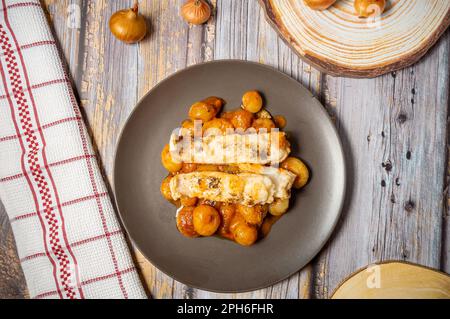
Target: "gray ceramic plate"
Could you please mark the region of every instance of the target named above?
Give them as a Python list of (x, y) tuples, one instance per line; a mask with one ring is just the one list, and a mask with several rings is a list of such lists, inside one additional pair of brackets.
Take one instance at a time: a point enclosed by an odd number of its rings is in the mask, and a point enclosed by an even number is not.
[[(336, 224), (343, 202), (345, 187), (345, 167), (342, 147), (334, 126), (321, 104), (299, 83), (275, 69), (256, 63), (226, 60), (197, 65), (178, 72), (160, 83), (139, 102), (124, 128), (117, 147), (114, 172), (116, 199), (122, 221), (132, 240), (140, 251), (160, 270), (189, 286), (219, 292), (231, 292), (246, 291), (266, 287), (286, 278), (306, 265), (322, 248)], [(176, 228), (175, 208), (160, 195), (160, 183), (167, 174), (160, 162), (160, 152), (169, 139), (170, 133), (186, 117), (190, 105), (197, 100), (213, 95), (225, 98), (227, 110), (239, 106), (242, 94), (251, 88), (263, 92), (268, 110), (273, 114), (283, 114), (287, 119), (287, 128), (293, 148), (293, 155), (301, 157), (310, 167), (312, 174), (310, 182), (303, 190), (296, 192), (294, 201), (287, 214), (276, 223), (268, 237), (250, 247), (243, 247), (230, 241), (214, 237), (192, 239), (182, 236)]]

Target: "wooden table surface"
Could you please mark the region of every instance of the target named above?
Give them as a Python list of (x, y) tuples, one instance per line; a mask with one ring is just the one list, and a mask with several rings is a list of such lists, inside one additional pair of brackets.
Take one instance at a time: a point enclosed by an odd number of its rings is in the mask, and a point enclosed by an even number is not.
[[(189, 27), (179, 16), (179, 8), (184, 0), (142, 0), (141, 12), (149, 17), (150, 35), (138, 45), (124, 45), (113, 38), (108, 28), (108, 18), (117, 10), (130, 5), (132, 1), (92, 0), (44, 0), (45, 5), (69, 67), (82, 109), (108, 182), (112, 182), (113, 154), (119, 132), (138, 99), (156, 84), (174, 72), (193, 64), (216, 59), (244, 59), (272, 65), (298, 80), (317, 96), (334, 119), (344, 146), (348, 167), (348, 189), (341, 220), (330, 241), (318, 256), (305, 268), (288, 279), (269, 288), (242, 294), (215, 294), (187, 287), (160, 272), (137, 253), (137, 260), (151, 296), (157, 298), (253, 297), (258, 298), (328, 298), (341, 281), (360, 268), (377, 261), (403, 260), (450, 272), (450, 231), (447, 188), (449, 177), (447, 142), (448, 132), (450, 35), (449, 31), (417, 65), (374, 79), (335, 78), (319, 72), (302, 61), (288, 48), (267, 23), (257, 0), (213, 0), (216, 15), (204, 26)], [(16, 254), (11, 230), (5, 210), (0, 207), (0, 298), (22, 298), (27, 296), (27, 290)], [(79, 7), (80, 25), (68, 22), (77, 17)]]

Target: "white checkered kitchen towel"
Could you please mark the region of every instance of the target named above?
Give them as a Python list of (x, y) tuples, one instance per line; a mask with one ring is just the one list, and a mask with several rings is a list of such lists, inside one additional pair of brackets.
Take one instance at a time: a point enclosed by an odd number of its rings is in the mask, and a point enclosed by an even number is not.
[(146, 298), (144, 292), (96, 162), (93, 150), (54, 40), (38, 0), (0, 0), (0, 178), (0, 196), (10, 219), (30, 294), (33, 298)]

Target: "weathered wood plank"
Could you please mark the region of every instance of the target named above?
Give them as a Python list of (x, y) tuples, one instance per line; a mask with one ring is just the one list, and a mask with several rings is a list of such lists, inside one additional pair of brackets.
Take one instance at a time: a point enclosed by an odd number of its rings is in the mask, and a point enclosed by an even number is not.
[(334, 88), (337, 102), (336, 112), (339, 130), (347, 154), (349, 177), (348, 193), (341, 223), (328, 246), (319, 257), (315, 268), (315, 297), (327, 297), (341, 280), (356, 270), (370, 263), (385, 260), (404, 260), (440, 269), (441, 260), (441, 245), (443, 221), (444, 185), (446, 170), (446, 141), (448, 94), (448, 46), (450, 39), (448, 33), (424, 60), (416, 65), (396, 73), (371, 80), (338, 79), (327, 77), (327, 85)]
[(44, 10), (46, 13), (53, 31), (58, 41), (58, 44), (64, 56), (66, 64), (73, 79), (78, 78), (79, 77), (80, 63), (79, 54), (80, 56), (80, 36), (83, 31), (82, 26), (82, 19), (84, 18), (83, 3), (81, 0), (66, 0), (62, 1), (44, 0)]

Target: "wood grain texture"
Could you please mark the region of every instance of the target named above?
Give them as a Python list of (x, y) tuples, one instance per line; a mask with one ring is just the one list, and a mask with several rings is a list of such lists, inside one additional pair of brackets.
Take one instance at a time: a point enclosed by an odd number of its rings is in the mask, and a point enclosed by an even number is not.
[(359, 18), (355, 13), (352, 0), (341, 0), (326, 10), (320, 11), (311, 10), (303, 1), (291, 0), (260, 0), (268, 20), (278, 32), (283, 39), (307, 62), (325, 72), (338, 76), (345, 76), (361, 78), (374, 77), (407, 67), (416, 62), (433, 46), (450, 24), (450, 3), (445, 0), (420, 0), (416, 1), (402, 0), (388, 1), (385, 11), (380, 17), (363, 19)]
[(0, 298), (16, 299), (28, 297), (28, 294), (23, 273), (21, 269), (10, 224), (9, 223), (4, 207), (0, 201)]
[(450, 299), (450, 275), (425, 267), (403, 262), (387, 262), (374, 265), (361, 270), (354, 274), (338, 287), (331, 297), (334, 299), (352, 299), (356, 298), (367, 299)]
[[(119, 132), (138, 99), (157, 83), (172, 73), (189, 65), (211, 60), (232, 58), (256, 61), (274, 66), (295, 78), (312, 91), (322, 102), (335, 122), (344, 145), (348, 163), (348, 191), (341, 220), (331, 240), (320, 254), (305, 268), (288, 279), (269, 288), (242, 294), (218, 294), (190, 288), (172, 279), (158, 270), (136, 251), (136, 259), (151, 296), (155, 298), (328, 298), (341, 281), (357, 270), (371, 263), (392, 259), (409, 261), (450, 272), (450, 237), (447, 186), (449, 180), (447, 147), (450, 34), (446, 33), (434, 48), (417, 64), (406, 69), (374, 79), (335, 78), (320, 72), (302, 60), (290, 49), (265, 20), (264, 12), (256, 0), (213, 0), (215, 16), (204, 26), (189, 26), (182, 21), (178, 12), (182, 0), (160, 1), (142, 1), (141, 10), (149, 19), (150, 34), (138, 45), (126, 45), (119, 42), (110, 34), (107, 25), (108, 17), (119, 8), (131, 6), (132, 1), (84, 0), (70, 0), (58, 1), (44, 0), (61, 48), (69, 67), (87, 125), (93, 138), (107, 182), (112, 185), (113, 155)], [(25, 284), (14, 251), (11, 233), (4, 210), (0, 206), (0, 298), (22, 298), (26, 296)], [(72, 3), (80, 7), (81, 23), (79, 28), (68, 28), (67, 20), (71, 13), (67, 10)]]

